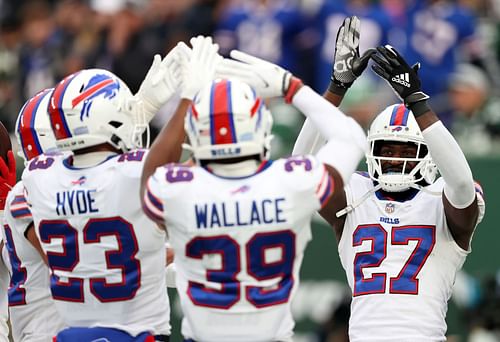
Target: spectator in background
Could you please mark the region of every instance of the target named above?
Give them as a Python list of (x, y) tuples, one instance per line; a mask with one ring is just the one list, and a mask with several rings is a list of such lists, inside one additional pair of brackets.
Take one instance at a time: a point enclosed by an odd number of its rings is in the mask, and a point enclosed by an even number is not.
[(97, 48), (98, 40), (98, 35), (100, 28), (95, 19), (94, 14), (86, 3), (80, 0), (63, 0), (58, 2), (55, 8), (54, 15), (57, 27), (56, 33), (60, 43), (63, 60), (62, 69), (62, 76), (73, 73), (84, 68), (89, 67), (89, 58)]
[(453, 133), (465, 154), (471, 156), (480, 156), (496, 154), (500, 156), (500, 99), (490, 92), (490, 83), (484, 71), (474, 65), (466, 64), (459, 65), (454, 73), (450, 75), (449, 90), (450, 105), (454, 114)]
[[(141, 36), (141, 41), (148, 41), (162, 51), (169, 51), (176, 45), (178, 41), (183, 41), (187, 42), (192, 37), (199, 35), (212, 36), (214, 31), (217, 14), (226, 1), (210, 0), (194, 0), (176, 1), (150, 0), (142, 11), (142, 15), (144, 19), (144, 27)], [(173, 100), (169, 101), (151, 121), (151, 132), (154, 137), (175, 110), (178, 98), (174, 96)], [(132, 89), (135, 90), (134, 85), (129, 81)], [(120, 74), (119, 70), (116, 71)]]
[[(221, 2), (218, 8), (216, 28), (213, 36), (220, 47), (219, 53), (226, 57), (232, 49), (237, 49), (248, 53), (284, 67), (303, 79), (307, 83), (311, 83), (313, 59), (308, 57), (312, 52), (313, 42), (308, 35), (311, 31), (307, 30), (308, 24), (306, 17), (298, 5), (298, 0), (229, 0)], [(296, 109), (284, 104), (283, 99), (274, 99), (266, 102), (274, 117), (273, 133), (275, 137), (272, 142), (272, 158), (290, 154), (293, 142), (291, 138), (297, 135), (303, 117)]]
[(307, 47), (301, 34), (306, 32), (306, 20), (300, 9), (293, 0), (233, 0), (228, 2), (227, 6), (220, 15), (214, 36), (216, 41), (219, 45), (221, 54), (227, 56), (232, 49), (237, 49), (267, 60), (281, 66), (303, 78), (305, 71), (301, 69), (300, 64), (304, 64), (308, 61), (300, 58), (300, 51)]
[(498, 271), (495, 278), (495, 276), (487, 277), (483, 282), (481, 299), (477, 306), (467, 312), (465, 317), (469, 325), (470, 332), (467, 342), (496, 342), (500, 340), (500, 271)]
[(439, 115), (444, 124), (449, 127), (452, 122), (451, 110), (448, 105), (447, 91), (450, 76), (454, 71), (458, 62), (462, 60), (468, 60), (480, 64), (481, 56), (481, 45), (476, 31), (477, 19), (473, 13), (463, 6), (454, 1), (442, 0), (407, 0), (407, 19), (400, 22), (406, 35), (406, 43), (402, 53), (410, 64), (421, 62), (421, 67), (419, 73), (423, 86), (423, 90), (431, 97), (431, 105)]
[(0, 119), (10, 133), (12, 132), (15, 124), (16, 114), (21, 103), (19, 99), (18, 87), (19, 75), (19, 71), (18, 58), (20, 42), (20, 25), (14, 16), (8, 18), (4, 18), (0, 24)]
[[(391, 20), (385, 9), (377, 4), (373, 1), (369, 0), (333, 1), (323, 0), (321, 5), (314, 20), (319, 37), (317, 46), (318, 50), (315, 56), (316, 60), (315, 71), (315, 83), (316, 89), (322, 90), (326, 89), (330, 81), (331, 67), (332, 69), (331, 61), (335, 51), (335, 42), (338, 29), (342, 24), (345, 17), (356, 15), (361, 21), (361, 30), (363, 34), (360, 38), (360, 50), (365, 51), (369, 48), (389, 43), (389, 37), (392, 25)], [(362, 77), (370, 77), (377, 82), (380, 81), (375, 77), (364, 75)]]
[(60, 78), (61, 54), (61, 47), (55, 33), (56, 27), (49, 3), (43, 0), (28, 1), (23, 7), (21, 12), (22, 20), (22, 25), (23, 41), (20, 52), (20, 69), (21, 73), (20, 77), (21, 97), (23, 101), (28, 99), (42, 89), (50, 87)]
[[(174, 15), (170, 20), (169, 26), (168, 41), (172, 48), (178, 41), (188, 42), (191, 37), (199, 35), (209, 36), (213, 35), (216, 25), (218, 14), (227, 1), (213, 0), (186, 0), (188, 1), (171, 2), (177, 4), (174, 6), (170, 5), (173, 9)], [(163, 3), (163, 0), (159, 0), (155, 2)]]

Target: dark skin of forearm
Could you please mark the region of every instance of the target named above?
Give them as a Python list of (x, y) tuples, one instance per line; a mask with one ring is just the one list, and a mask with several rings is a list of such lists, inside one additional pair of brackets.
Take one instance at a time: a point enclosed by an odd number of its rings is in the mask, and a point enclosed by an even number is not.
[(142, 200), (146, 183), (148, 179), (155, 171), (157, 167), (170, 163), (179, 161), (182, 153), (182, 144), (185, 139), (184, 122), (184, 118), (191, 102), (191, 100), (182, 99), (179, 104), (172, 118), (167, 125), (163, 127), (163, 128), (153, 143), (148, 154), (145, 162), (141, 179), (141, 186), (140, 195)]
[(423, 131), (434, 123), (438, 121), (439, 119), (435, 113), (431, 110), (430, 110), (416, 118), (417, 123), (419, 126), (421, 131)]
[(45, 265), (48, 265), (48, 260), (46, 255), (42, 248), (39, 240), (36, 235), (33, 222), (32, 222), (27, 229), (25, 233), (25, 237), (38, 252), (43, 261), (44, 261)]
[(335, 106), (337, 107), (340, 106), (344, 96), (342, 95), (338, 95), (328, 90), (326, 90), (323, 95), (324, 98)]

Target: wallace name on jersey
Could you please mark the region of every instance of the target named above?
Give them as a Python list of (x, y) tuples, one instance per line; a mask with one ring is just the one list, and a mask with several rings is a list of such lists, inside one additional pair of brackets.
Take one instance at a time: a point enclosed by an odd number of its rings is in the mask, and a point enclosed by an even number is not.
[(285, 198), (281, 197), (277, 198), (268, 198), (243, 202), (237, 201), (214, 202), (194, 205), (194, 209), (196, 217), (197, 229), (207, 228), (217, 228), (240, 227), (270, 224), (283, 223), (287, 222), (284, 212)]

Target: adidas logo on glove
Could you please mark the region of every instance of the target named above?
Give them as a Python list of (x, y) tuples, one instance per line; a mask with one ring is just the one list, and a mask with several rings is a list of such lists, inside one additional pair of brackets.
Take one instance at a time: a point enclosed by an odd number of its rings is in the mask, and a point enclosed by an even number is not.
[(409, 88), (410, 87), (409, 80), (409, 75), (408, 73), (404, 73), (404, 74), (397, 75), (393, 77), (392, 76), (392, 81), (400, 84), (404, 86)]

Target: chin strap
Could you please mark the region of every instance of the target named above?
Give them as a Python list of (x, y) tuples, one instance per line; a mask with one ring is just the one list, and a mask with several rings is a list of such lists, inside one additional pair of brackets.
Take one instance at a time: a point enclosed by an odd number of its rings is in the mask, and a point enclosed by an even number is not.
[(377, 185), (368, 191), (360, 198), (352, 204), (348, 204), (345, 208), (341, 210), (336, 213), (336, 217), (338, 218), (351, 212), (357, 207), (363, 203), (368, 197), (380, 189), (381, 189), (381, 185), (377, 183)]

